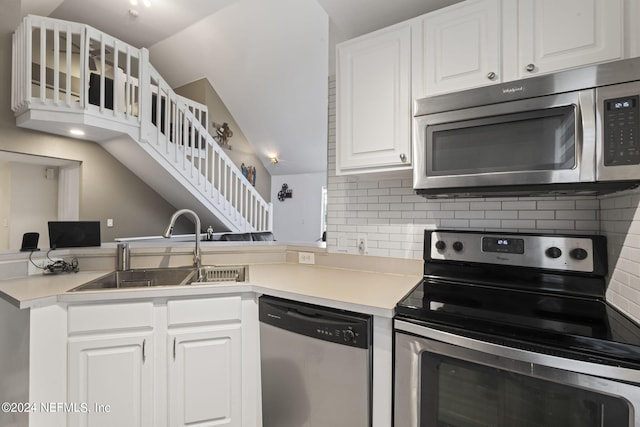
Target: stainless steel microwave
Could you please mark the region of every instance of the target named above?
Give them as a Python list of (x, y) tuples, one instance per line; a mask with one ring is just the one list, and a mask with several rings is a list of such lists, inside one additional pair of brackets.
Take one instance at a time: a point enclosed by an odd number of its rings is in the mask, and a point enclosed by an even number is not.
[(640, 184), (640, 57), (567, 71), (417, 100), (414, 106), (414, 190), (428, 197), (557, 194), (601, 194), (634, 187)]

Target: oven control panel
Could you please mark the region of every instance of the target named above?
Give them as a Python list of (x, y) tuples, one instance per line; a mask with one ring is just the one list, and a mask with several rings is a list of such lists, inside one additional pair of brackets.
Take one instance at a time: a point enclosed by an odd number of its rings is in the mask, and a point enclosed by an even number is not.
[(507, 265), (589, 273), (594, 272), (594, 243), (592, 237), (557, 235), (549, 235), (506, 233), (491, 233), (456, 231), (427, 231), (425, 238), (425, 260), (433, 260), (486, 263), (500, 265)]

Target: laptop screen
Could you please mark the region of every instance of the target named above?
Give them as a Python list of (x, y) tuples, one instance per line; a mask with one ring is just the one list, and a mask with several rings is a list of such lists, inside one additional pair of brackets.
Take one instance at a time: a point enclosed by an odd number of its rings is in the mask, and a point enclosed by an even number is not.
[(101, 246), (100, 229), (100, 221), (48, 221), (50, 248), (54, 249), (80, 247)]

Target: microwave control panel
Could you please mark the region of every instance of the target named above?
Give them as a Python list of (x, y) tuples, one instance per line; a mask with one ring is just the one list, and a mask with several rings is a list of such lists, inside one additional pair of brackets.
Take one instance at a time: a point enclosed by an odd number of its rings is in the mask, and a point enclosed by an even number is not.
[(631, 96), (604, 100), (604, 107), (603, 123), (604, 131), (604, 166), (610, 166), (635, 165), (640, 164), (640, 132), (639, 134), (640, 115), (639, 96)]

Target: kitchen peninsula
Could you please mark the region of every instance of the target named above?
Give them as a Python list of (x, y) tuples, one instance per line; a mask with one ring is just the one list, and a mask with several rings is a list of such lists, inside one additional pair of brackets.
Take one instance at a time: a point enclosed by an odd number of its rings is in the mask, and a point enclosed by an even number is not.
[[(420, 261), (332, 254), (316, 247), (289, 246), (273, 242), (245, 245), (202, 243), (202, 265), (248, 265), (248, 279), (244, 282), (223, 282), (161, 287), (67, 292), (75, 287), (109, 273), (115, 266), (115, 244), (105, 244), (101, 248), (56, 251), (56, 258), (78, 257), (80, 273), (48, 275), (28, 275), (26, 254), (3, 255), (0, 266), (0, 336), (5, 344), (0, 351), (0, 373), (5, 380), (1, 391), (3, 401), (13, 402), (111, 405), (122, 410), (92, 416), (103, 417), (102, 421), (122, 425), (172, 425), (194, 419), (219, 419), (224, 425), (253, 427), (260, 426), (260, 367), (257, 299), (262, 294), (373, 315), (373, 426), (389, 426), (391, 421), (392, 318), (395, 304), (420, 280), (422, 265)], [(193, 243), (172, 242), (168, 247), (165, 243), (133, 243), (131, 249), (131, 268), (169, 268), (191, 265)], [(82, 425), (88, 415), (82, 408), (64, 407), (62, 411), (31, 411), (0, 413), (3, 426), (51, 426)], [(313, 260), (314, 264), (299, 264), (300, 253)], [(103, 380), (94, 384), (87, 379), (100, 373)], [(205, 400), (212, 395), (216, 396), (217, 406)]]

